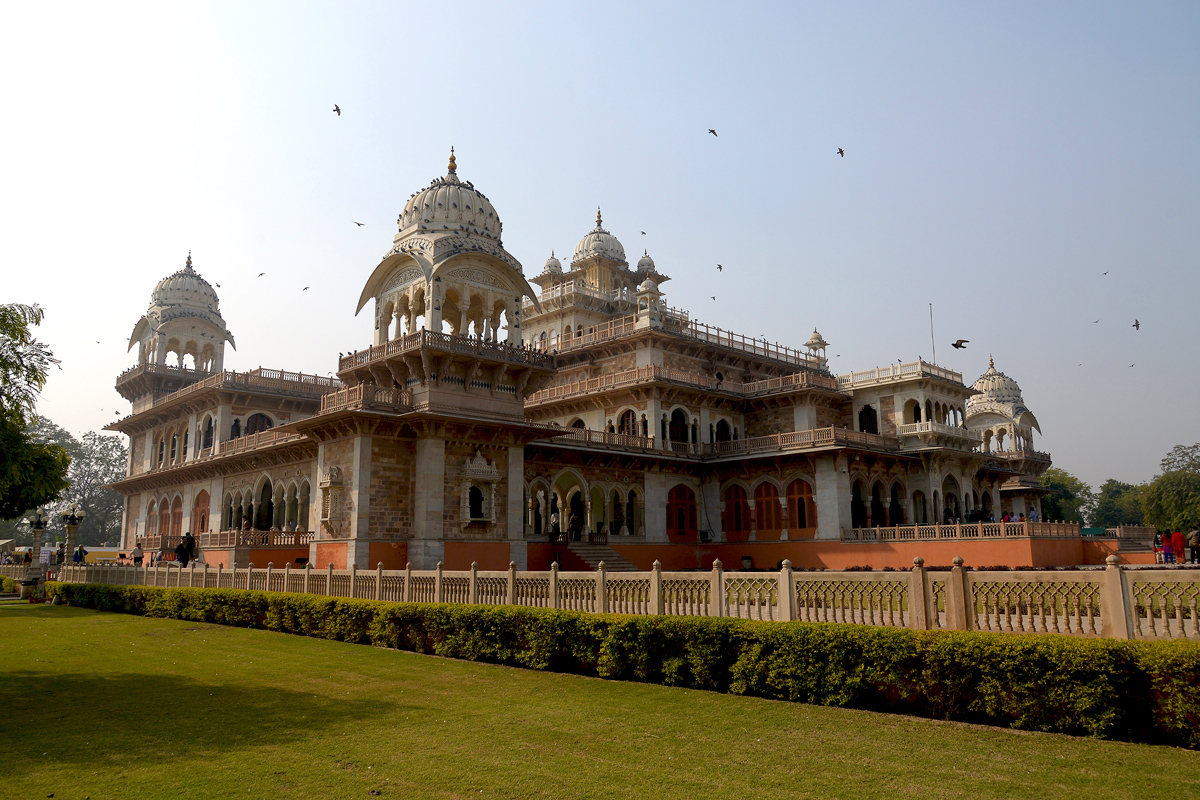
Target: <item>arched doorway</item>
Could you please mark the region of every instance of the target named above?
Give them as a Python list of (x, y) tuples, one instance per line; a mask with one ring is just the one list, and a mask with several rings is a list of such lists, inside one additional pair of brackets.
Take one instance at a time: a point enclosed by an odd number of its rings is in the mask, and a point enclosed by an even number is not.
[(202, 490), (196, 496), (192, 513), (192, 528), (194, 533), (203, 533), (208, 531), (208, 523), (210, 496), (207, 491)]
[(245, 434), (250, 435), (268, 430), (273, 427), (273, 422), (269, 417), (261, 413), (256, 413), (247, 418), (245, 426)]
[(808, 482), (801, 479), (796, 479), (789, 484), (787, 492), (788, 506), (788, 516), (787, 525), (789, 533), (789, 538), (814, 538), (816, 533), (816, 511), (811, 487)]
[(715, 430), (715, 442), (727, 442), (732, 440), (732, 434), (730, 424), (726, 420), (722, 419), (716, 423)]
[(629, 530), (630, 535), (641, 535), (642, 527), (641, 520), (639, 513), (638, 495), (636, 491), (630, 490), (627, 495), (625, 513), (626, 524)]
[(889, 524), (893, 526), (898, 526), (904, 524), (904, 513), (901, 499), (903, 495), (902, 490), (899, 484), (893, 484), (891, 491), (891, 497), (888, 510)]
[(689, 439), (689, 428), (686, 413), (681, 409), (675, 409), (671, 414), (669, 420), (668, 433), (668, 437), (674, 449), (685, 448)]
[(951, 476), (947, 476), (944, 481), (942, 487), (944, 510), (942, 518), (942, 523), (948, 523), (961, 518), (961, 507), (959, 493), (959, 483)]
[(779, 501), (779, 493), (774, 484), (764, 481), (755, 488), (756, 532), (756, 538), (761, 541), (776, 541), (780, 539), (783, 526), (782, 515), (782, 507)]
[(623, 435), (634, 436), (638, 435), (638, 430), (636, 414), (633, 410), (628, 409), (619, 416), (617, 428), (618, 433)]
[(877, 413), (874, 407), (867, 405), (859, 411), (859, 430), (866, 433), (878, 434), (879, 430)]
[(182, 497), (177, 495), (172, 503), (171, 509), (170, 526), (170, 533), (173, 537), (182, 535), (182, 524), (183, 508)]
[(587, 522), (586, 511), (586, 505), (582, 491), (575, 491), (570, 497), (568, 502), (569, 512), (567, 519), (567, 527), (572, 541), (579, 541)]
[(853, 528), (861, 528), (866, 527), (866, 508), (863, 496), (863, 484), (859, 481), (855, 481), (852, 486), (851, 503), (851, 520)]
[(883, 499), (884, 490), (881, 482), (876, 481), (872, 486), (870, 516), (869, 526), (873, 527), (879, 527), (884, 526), (887, 522), (886, 514)]
[(750, 508), (745, 490), (741, 486), (733, 485), (726, 489), (724, 496), (723, 527), (727, 542), (743, 542), (748, 541), (750, 528)]
[(672, 488), (668, 494), (666, 527), (668, 536), (671, 541), (698, 541), (697, 509), (694, 492), (686, 486), (680, 484)]
[(918, 490), (913, 492), (912, 499), (912, 505), (914, 520), (916, 524), (921, 525), (928, 524), (928, 516), (926, 504), (926, 499), (924, 493)]
[(274, 505), (272, 487), (271, 482), (267, 479), (264, 483), (260, 492), (255, 522), (253, 527), (257, 530), (268, 530), (271, 528), (274, 514)]
[(625, 508), (618, 491), (614, 489), (611, 495), (611, 499), (612, 519), (610, 527), (610, 533), (614, 535), (619, 535), (628, 534), (629, 531), (625, 524)]

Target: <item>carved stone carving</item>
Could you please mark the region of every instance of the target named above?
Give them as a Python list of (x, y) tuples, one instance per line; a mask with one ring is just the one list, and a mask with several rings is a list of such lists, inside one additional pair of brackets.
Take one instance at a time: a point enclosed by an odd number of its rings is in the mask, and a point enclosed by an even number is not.
[[(460, 490), (460, 529), (464, 529), (473, 522), (483, 522), (489, 531), (495, 523), (495, 501), (496, 485), (500, 477), (498, 468), (483, 456), (478, 449), (474, 458), (467, 458), (460, 472), (459, 480)], [(480, 513), (473, 517), (471, 513), (471, 489), (476, 489), (481, 495)]]

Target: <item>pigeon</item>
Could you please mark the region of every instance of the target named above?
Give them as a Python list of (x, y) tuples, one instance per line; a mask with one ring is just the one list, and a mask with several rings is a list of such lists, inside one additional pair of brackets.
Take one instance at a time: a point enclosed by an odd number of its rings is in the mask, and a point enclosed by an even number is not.
[(838, 148), (837, 153), (840, 157), (844, 157), (844, 151), (842, 148)]
[(364, 223), (359, 222), (355, 221), (351, 221), (357, 226), (361, 226), (360, 227), (364, 225)]
[(960, 339), (956, 341), (950, 345), (956, 349), (965, 349), (965, 346), (970, 340)]
[(1136, 319), (1132, 326), (1133, 327), (1137, 330), (1140, 330), (1140, 320)]
[(261, 277), (266, 274), (264, 273), (266, 272), (260, 272), (257, 277)]
[(1100, 320), (1098, 319), (1093, 321), (1093, 324), (1095, 324), (1099, 323)]
[(302, 292), (305, 291), (306, 291), (311, 287), (307, 286), (305, 287), (303, 287)]
[(221, 285), (218, 283), (213, 284), (218, 288), (220, 288)]
[(1110, 273), (1108, 271), (1104, 271), (1106, 272), (1101, 273), (1106, 276), (1107, 275)]
[(98, 344), (101, 343), (100, 340), (96, 340), (97, 345)]
[(716, 297), (714, 296), (712, 296), (712, 300), (716, 301)]
[(340, 118), (341, 111), (340, 107), (336, 104), (335, 105), (333, 109), (333, 110)]
[(718, 271), (723, 271), (723, 266), (719, 264), (717, 266)]
[(1130, 364), (1129, 366), (1130, 368), (1134, 367), (1136, 362), (1134, 364)]
[(708, 132), (712, 134), (714, 137), (718, 136), (717, 132), (713, 129), (708, 129)]
[(643, 235), (646, 235), (646, 233), (644, 230), (640, 232), (642, 236)]

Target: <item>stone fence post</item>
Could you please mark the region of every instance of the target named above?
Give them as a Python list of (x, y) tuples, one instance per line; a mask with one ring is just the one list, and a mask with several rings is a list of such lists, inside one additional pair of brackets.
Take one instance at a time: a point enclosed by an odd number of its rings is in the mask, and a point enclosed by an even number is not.
[(908, 604), (909, 614), (908, 627), (917, 630), (926, 630), (930, 628), (930, 618), (928, 580), (927, 572), (924, 567), (924, 559), (919, 556), (913, 559), (914, 566), (909, 576), (908, 593)]
[(548, 593), (548, 607), (555, 609), (559, 609), (558, 584), (558, 567), (557, 562), (552, 562), (550, 570)]
[(1127, 577), (1119, 565), (1119, 557), (1110, 554), (1106, 559), (1106, 566), (1104, 574), (1104, 582), (1101, 587), (1101, 636), (1118, 639), (1131, 639), (1135, 637), (1133, 604)]
[(273, 562), (268, 562), (266, 570), (265, 580), (264, 591), (270, 591), (272, 574), (273, 572)]
[(291, 562), (286, 562), (284, 570), (283, 587), (282, 591), (287, 592), (291, 592), (290, 583)]
[(248, 565), (245, 589), (250, 591), (252, 583), (252, 577), (254, 566), (253, 562), (250, 562)]
[(216, 584), (216, 588), (221, 588), (223, 569), (223, 562), (219, 562), (217, 570)]
[(324, 596), (333, 596), (332, 584), (334, 567), (333, 563), (329, 561), (327, 568), (327, 573), (324, 591)]
[[(964, 560), (957, 556), (952, 560), (953, 566), (946, 584), (946, 591), (945, 595), (947, 622), (946, 628), (952, 630), (970, 630), (973, 626), (973, 604), (969, 609), (969, 599), (966, 589), (966, 572), (963, 566)], [(931, 613), (936, 613), (936, 609), (931, 609)]]
[(650, 613), (656, 615), (662, 615), (664, 612), (664, 599), (662, 595), (662, 582), (661, 565), (660, 561), (656, 559), (653, 563), (650, 584)]
[(478, 578), (478, 565), (476, 561), (471, 561), (470, 570), (467, 602), (471, 605), (477, 604)]
[(723, 565), (719, 559), (714, 559), (710, 581), (710, 617), (721, 617), (725, 615)]
[(356, 596), (357, 562), (352, 562), (350, 566), (349, 597), (354, 599)]
[(606, 568), (604, 562), (600, 561), (597, 568), (596, 577), (596, 605), (597, 613), (608, 613), (607, 581), (606, 574)]
[(402, 590), (402, 600), (409, 603), (412, 599), (412, 592), (411, 588), (412, 582), (412, 566), (410, 561), (406, 561), (405, 574)]
[(443, 561), (438, 561), (436, 565), (435, 582), (434, 602), (439, 603), (444, 602), (443, 597)]
[(383, 561), (377, 562), (374, 599), (378, 601), (382, 600)]
[(777, 594), (779, 621), (792, 621), (795, 617), (793, 605), (795, 597), (792, 566), (790, 560), (784, 559), (782, 563), (782, 568), (779, 574)]
[(509, 605), (516, 605), (516, 576), (515, 561), (510, 561), (508, 569), (508, 577), (506, 603)]
[(312, 563), (306, 563), (305, 566), (303, 580), (303, 592), (306, 594), (310, 592), (310, 578), (312, 570)]

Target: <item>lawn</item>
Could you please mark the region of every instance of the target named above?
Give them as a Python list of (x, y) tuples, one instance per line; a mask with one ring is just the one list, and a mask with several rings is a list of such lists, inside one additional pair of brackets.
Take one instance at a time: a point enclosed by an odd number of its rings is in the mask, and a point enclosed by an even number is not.
[(0, 606), (0, 796), (74, 798), (191, 797), (316, 798), (399, 797), (638, 798), (913, 798), (1180, 797), (1200, 795), (1200, 752), (1032, 733), (498, 667), (260, 631), (26, 604)]

